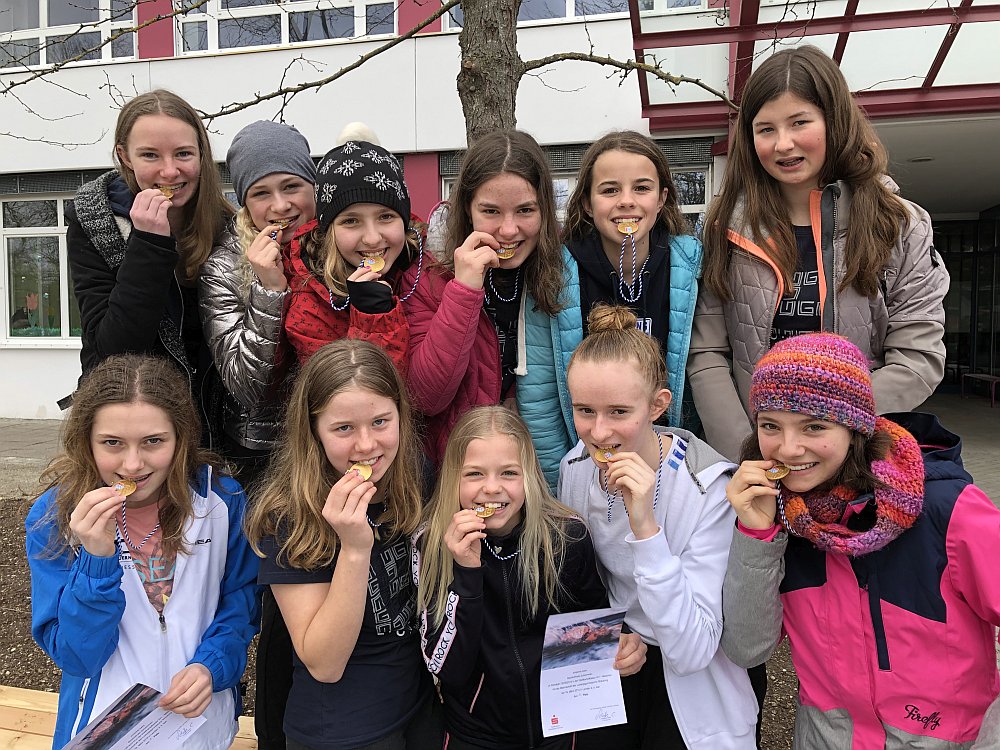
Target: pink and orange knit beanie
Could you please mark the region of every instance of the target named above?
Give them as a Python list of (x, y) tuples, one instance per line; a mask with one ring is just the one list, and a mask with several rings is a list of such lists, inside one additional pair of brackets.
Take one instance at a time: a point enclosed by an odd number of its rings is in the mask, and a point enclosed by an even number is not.
[(749, 401), (754, 416), (763, 411), (787, 411), (805, 414), (841, 425), (869, 436), (875, 432), (876, 413), (868, 360), (855, 345), (842, 336), (828, 333), (815, 333), (796, 336), (776, 343), (758, 362), (752, 376)]

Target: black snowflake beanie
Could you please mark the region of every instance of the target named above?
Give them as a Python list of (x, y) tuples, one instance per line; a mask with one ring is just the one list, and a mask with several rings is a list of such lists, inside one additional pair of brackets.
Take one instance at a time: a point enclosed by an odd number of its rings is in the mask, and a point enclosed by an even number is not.
[(318, 165), (315, 187), (316, 195), (316, 212), (319, 228), (326, 230), (340, 212), (357, 203), (372, 203), (385, 206), (397, 212), (402, 218), (407, 231), (410, 224), (410, 201), (401, 166), (394, 155), (380, 146), (364, 141), (349, 141), (328, 152)]

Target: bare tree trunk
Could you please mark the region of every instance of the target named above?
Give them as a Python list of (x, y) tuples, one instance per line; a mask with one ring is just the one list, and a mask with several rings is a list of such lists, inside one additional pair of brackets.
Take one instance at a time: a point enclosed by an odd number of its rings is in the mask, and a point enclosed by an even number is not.
[(522, 61), (517, 50), (517, 19), (521, 0), (463, 0), (464, 23), (459, 39), (462, 60), (457, 85), (466, 123), (467, 139), (470, 144), (479, 137), (499, 129), (511, 129), (516, 127), (515, 109), (518, 86), (524, 70)]

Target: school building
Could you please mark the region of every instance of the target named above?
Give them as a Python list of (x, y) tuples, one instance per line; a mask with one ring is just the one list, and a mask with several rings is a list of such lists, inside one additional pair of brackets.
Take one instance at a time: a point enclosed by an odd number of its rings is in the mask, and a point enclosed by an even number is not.
[[(361, 120), (376, 130), (382, 144), (402, 157), (415, 211), (423, 216), (450, 193), (465, 144), (465, 126), (456, 86), (462, 13), (458, 6), (410, 36), (440, 5), (417, 0), (0, 0), (0, 417), (57, 418), (56, 400), (72, 391), (79, 375), (79, 316), (67, 272), (64, 208), (80, 185), (111, 167), (113, 124), (124, 100), (157, 86), (175, 91), (204, 113), (218, 113), (229, 105), (264, 98), (253, 107), (209, 121), (214, 154), (221, 163), (234, 133), (251, 121), (281, 117), (305, 133), (317, 158), (329, 149), (345, 123)], [(517, 103), (517, 123), (546, 147), (562, 202), (572, 189), (581, 155), (589, 143), (609, 130), (629, 128), (652, 134), (671, 160), (685, 213), (695, 222), (710, 200), (724, 169), (731, 108), (719, 95), (736, 99), (754, 65), (781, 45), (816, 44), (836, 58), (890, 152), (892, 175), (905, 196), (925, 206), (936, 222), (936, 243), (953, 277), (947, 305), (948, 384), (957, 384), (963, 372), (1000, 373), (1000, 3), (966, 0), (521, 0), (517, 46), (524, 61), (568, 51), (657, 63), (661, 70), (699, 82), (669, 83), (647, 73), (622, 75), (592, 62), (558, 62), (523, 77)], [(329, 76), (393, 41), (394, 45), (317, 90), (265, 99), (270, 92)], [(37, 73), (54, 64), (60, 69), (40, 77)]]

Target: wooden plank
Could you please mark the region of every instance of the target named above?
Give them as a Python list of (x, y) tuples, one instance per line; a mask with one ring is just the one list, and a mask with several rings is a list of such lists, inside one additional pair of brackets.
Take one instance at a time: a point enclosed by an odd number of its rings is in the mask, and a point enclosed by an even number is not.
[(52, 739), (51, 735), (37, 735), (5, 729), (0, 729), (0, 750), (51, 750)]
[(40, 711), (0, 705), (0, 728), (43, 735), (52, 736), (55, 728), (55, 714), (51, 712)]
[(32, 710), (45, 711), (53, 713), (57, 712), (58, 694), (42, 691), (0, 685), (0, 705), (23, 708)]

